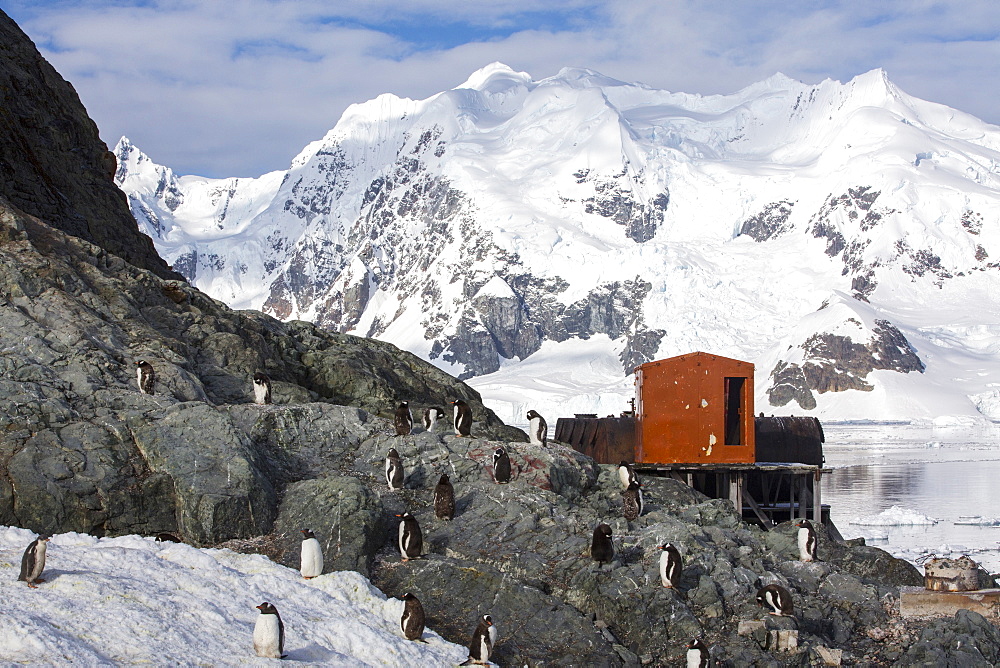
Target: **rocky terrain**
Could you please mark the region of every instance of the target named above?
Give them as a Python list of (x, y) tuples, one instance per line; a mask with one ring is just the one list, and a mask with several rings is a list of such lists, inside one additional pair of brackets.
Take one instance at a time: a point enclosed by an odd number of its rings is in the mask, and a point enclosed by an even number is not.
[[(1000, 658), (1000, 631), (973, 612), (934, 622), (904, 623), (898, 617), (898, 586), (921, 582), (916, 568), (873, 547), (840, 545), (821, 534), (818, 564), (797, 561), (793, 527), (781, 526), (769, 532), (745, 525), (726, 502), (708, 499), (675, 481), (646, 477), (648, 511), (632, 523), (622, 519), (620, 489), (613, 470), (559, 444), (532, 447), (521, 432), (502, 424), (466, 385), (387, 343), (322, 331), (316, 325), (230, 309), (186, 284), (150, 258), (139, 267), (57, 220), (47, 200), (32, 207), (6, 193), (0, 195), (0, 523), (43, 532), (79, 531), (99, 536), (169, 532), (189, 543), (265, 553), (281, 563), (296, 565), (300, 528), (309, 526), (319, 535), (328, 568), (361, 571), (391, 596), (411, 590), (422, 599), (432, 627), (451, 640), (466, 643), (476, 613), (492, 613), (501, 635), (494, 657), (501, 665), (672, 665), (681, 661), (685, 642), (702, 636), (723, 665), (994, 665)], [(455, 438), (444, 421), (433, 431), (395, 437), (390, 417), (399, 401), (408, 400), (414, 410), (464, 397), (474, 410), (473, 438)], [(74, 153), (49, 168), (60, 172), (46, 183), (79, 182), (58, 192), (63, 211), (77, 211), (91, 229), (122, 216), (125, 201), (113, 197), (92, 217), (76, 198), (89, 182), (111, 181), (98, 162), (78, 163)], [(395, 547), (396, 516), (408, 509), (424, 530), (425, 557), (403, 563)], [(753, 602), (758, 583), (782, 583), (794, 597), (795, 617), (770, 617)], [(661, 588), (656, 570), (657, 546), (668, 540), (678, 546), (685, 560), (677, 591)], [(451, 474), (457, 497), (457, 516), (450, 522), (435, 520), (429, 505), (433, 488), (442, 472)], [(612, 525), (617, 557), (599, 569), (588, 555), (591, 531), (600, 521)], [(391, 446), (400, 451), (406, 471), (405, 489), (389, 492), (382, 476), (383, 457)], [(263, 369), (275, 380), (275, 404), (251, 404), (250, 375)], [(491, 452), (501, 444), (510, 451), (514, 474), (508, 486), (492, 481)], [(154, 394), (141, 394), (135, 384), (134, 361), (149, 361), (158, 373)], [(137, 231), (122, 228), (108, 247), (138, 249), (144, 243)], [(29, 54), (23, 35), (4, 23), (10, 53)], [(38, 79), (18, 85), (67, 89), (40, 65)], [(779, 631), (798, 630), (796, 646), (781, 650), (773, 646)], [(100, 142), (93, 133), (80, 154), (100, 155)], [(0, 134), (0, 144), (29, 141), (29, 134)], [(66, 96), (73, 116), (86, 117)], [(22, 155), (5, 146), (3, 156)]]

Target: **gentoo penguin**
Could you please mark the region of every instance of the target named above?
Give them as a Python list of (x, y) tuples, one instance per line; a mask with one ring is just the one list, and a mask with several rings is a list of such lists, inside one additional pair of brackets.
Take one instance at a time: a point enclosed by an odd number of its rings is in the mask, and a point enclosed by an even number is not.
[(602, 523), (595, 528), (592, 541), (591, 550), (591, 558), (598, 563), (599, 570), (604, 563), (609, 563), (613, 560), (614, 554), (614, 546), (612, 540), (612, 531), (610, 526)]
[(301, 545), (300, 572), (304, 578), (310, 579), (321, 575), (323, 571), (324, 559), (322, 549), (319, 542), (316, 538), (314, 532), (308, 529), (302, 529), (303, 539)]
[(494, 477), (496, 482), (502, 484), (509, 483), (511, 479), (511, 465), (508, 453), (502, 446), (498, 446), (493, 454), (493, 461)]
[(636, 474), (629, 463), (622, 461), (618, 467), (618, 473), (619, 479), (622, 485), (623, 489), (627, 489), (632, 482), (638, 480)]
[(488, 664), (490, 656), (495, 646), (497, 638), (497, 630), (491, 616), (487, 614), (481, 617), (469, 645), (469, 659), (461, 665), (477, 664), (484, 665)]
[(435, 515), (438, 519), (450, 520), (454, 518), (455, 506), (454, 489), (447, 474), (442, 474), (435, 489), (433, 502)]
[(467, 437), (471, 436), (472, 413), (470, 408), (467, 403), (460, 399), (452, 402), (453, 408), (453, 418), (456, 436), (463, 437)]
[(668, 543), (657, 548), (662, 550), (659, 561), (659, 569), (662, 586), (666, 588), (678, 588), (680, 578), (682, 571), (682, 561), (680, 553), (675, 546)]
[(272, 391), (270, 378), (262, 372), (258, 372), (253, 375), (252, 379), (254, 394), (254, 400), (256, 404), (272, 404)]
[(547, 424), (544, 418), (534, 410), (529, 410), (526, 417), (529, 421), (529, 438), (531, 444), (544, 446), (547, 442)]
[(432, 431), (437, 420), (444, 416), (443, 410), (437, 407), (424, 408), (422, 423), (423, 422), (424, 429), (429, 432)]
[(710, 664), (710, 654), (706, 645), (699, 639), (693, 639), (687, 644), (686, 659), (686, 664), (687, 668), (708, 668)]
[(405, 401), (400, 403), (396, 410), (394, 421), (395, 432), (397, 436), (405, 436), (411, 434), (413, 423), (413, 419), (407, 402)]
[(153, 395), (155, 387), (155, 379), (156, 375), (152, 365), (148, 361), (136, 361), (137, 382), (140, 393)]
[(408, 511), (396, 516), (401, 518), (398, 529), (398, 542), (403, 562), (413, 559), (420, 558), (422, 551), (422, 537), (421, 530), (417, 521)]
[(791, 616), (793, 611), (793, 605), (790, 593), (784, 588), (776, 584), (770, 584), (759, 589), (756, 595), (756, 601), (771, 614), (777, 616)]
[(644, 503), (641, 486), (637, 481), (633, 481), (626, 490), (622, 491), (624, 512), (624, 517), (629, 521), (634, 521), (642, 514)]
[(253, 634), (253, 643), (256, 654), (261, 657), (272, 658), (283, 658), (284, 636), (284, 627), (277, 610), (272, 604), (265, 602), (255, 607), (261, 611), (256, 622)]
[(817, 537), (816, 532), (810, 521), (803, 519), (797, 523), (798, 530), (797, 535), (797, 540), (800, 557), (800, 561), (807, 562), (817, 561)]
[(395, 448), (390, 448), (385, 459), (385, 475), (388, 486), (390, 490), (398, 490), (403, 488), (404, 482), (404, 475), (402, 463), (399, 455)]
[(45, 534), (41, 534), (33, 541), (28, 546), (25, 550), (22, 557), (21, 568), (18, 580), (26, 582), (30, 588), (37, 588), (37, 584), (45, 581), (39, 577), (44, 569), (45, 563), (47, 543), (49, 540), (49, 536)]
[(400, 627), (405, 637), (409, 640), (421, 640), (425, 625), (425, 613), (419, 600), (411, 593), (406, 593), (401, 597), (404, 602), (404, 609), (400, 621)]

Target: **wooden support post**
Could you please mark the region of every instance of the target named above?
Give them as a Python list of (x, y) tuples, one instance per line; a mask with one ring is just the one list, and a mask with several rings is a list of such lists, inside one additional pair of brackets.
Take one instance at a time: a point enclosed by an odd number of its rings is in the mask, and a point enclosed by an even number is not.
[(821, 485), (822, 471), (817, 469), (814, 474), (813, 499), (813, 521), (817, 523), (822, 523)]
[(737, 514), (742, 515), (742, 498), (741, 494), (742, 488), (742, 474), (735, 472), (728, 476), (729, 480), (729, 488), (728, 492), (729, 498), (733, 503)]

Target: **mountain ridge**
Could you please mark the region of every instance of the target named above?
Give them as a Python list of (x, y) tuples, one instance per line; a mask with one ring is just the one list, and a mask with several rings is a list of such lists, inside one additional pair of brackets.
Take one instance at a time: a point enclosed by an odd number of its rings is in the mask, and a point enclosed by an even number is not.
[[(967, 114), (909, 96), (877, 69), (844, 83), (827, 80), (811, 86), (777, 75), (730, 95), (696, 96), (613, 80), (591, 70), (568, 68), (538, 82), (497, 62), (475, 71), (463, 85), (416, 102), (387, 94), (349, 108), (333, 129), (299, 153), (288, 170), (249, 180), (178, 177), (161, 170), (126, 139), (117, 146), (120, 186), (128, 193), (135, 217), (178, 271), (211, 294), (237, 307), (260, 308), (279, 317), (313, 320), (325, 328), (384, 338), (483, 388), (514, 382), (524, 401), (493, 404), (508, 421), (539, 404), (555, 414), (574, 408), (593, 413), (595, 395), (616, 395), (623, 411), (632, 389), (623, 378), (635, 364), (701, 349), (758, 363), (757, 404), (765, 410), (793, 409), (829, 419), (933, 419), (946, 415), (890, 393), (873, 403), (886, 373), (922, 376), (916, 388), (960, 418), (1000, 418), (981, 368), (983, 345), (951, 335), (951, 350), (923, 331), (919, 308), (936, 314), (936, 327), (968, 328), (964, 294), (984, 295), (975, 324), (992, 332), (1000, 319), (996, 257), (1000, 250), (1000, 230), (993, 211), (1000, 194), (1000, 130)], [(855, 368), (856, 380), (833, 382), (854, 363), (848, 358), (818, 358), (814, 336), (840, 331), (852, 319), (865, 323), (850, 344), (884, 351), (882, 340), (901, 342), (888, 367)], [(560, 368), (590, 341), (606, 336), (608, 341), (591, 354), (618, 359), (618, 378), (582, 369), (571, 379)], [(527, 379), (512, 370), (543, 348), (553, 363)], [(852, 312), (836, 323), (809, 317), (832, 300)], [(820, 321), (830, 332), (805, 331), (803, 323)], [(534, 386), (547, 378), (551, 392)], [(986, 366), (1000, 370), (994, 354)]]

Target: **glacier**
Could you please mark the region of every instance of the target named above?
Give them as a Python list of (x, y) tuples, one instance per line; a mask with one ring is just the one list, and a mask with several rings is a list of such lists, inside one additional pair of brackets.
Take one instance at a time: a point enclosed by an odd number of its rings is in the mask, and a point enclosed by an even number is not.
[(455, 88), (419, 101), (387, 95), (349, 107), (327, 135), (303, 148), (287, 169), (252, 178), (213, 179), (172, 173), (123, 137), (116, 147), (117, 175), (140, 229), (151, 237), (161, 255), (198, 288), (236, 308), (260, 309), (280, 318), (311, 320), (329, 329), (387, 340), (460, 377), (482, 392), (486, 403), (507, 423), (523, 424), (531, 407), (550, 420), (577, 412), (611, 414), (630, 409), (632, 367), (647, 361), (699, 350), (754, 362), (756, 411), (814, 416), (827, 420), (967, 421), (1000, 419), (1000, 128), (949, 107), (908, 96), (877, 69), (844, 82), (805, 84), (779, 74), (730, 95), (703, 96), (659, 90), (574, 67), (542, 80), (493, 62)]

